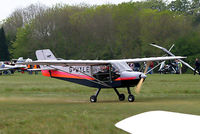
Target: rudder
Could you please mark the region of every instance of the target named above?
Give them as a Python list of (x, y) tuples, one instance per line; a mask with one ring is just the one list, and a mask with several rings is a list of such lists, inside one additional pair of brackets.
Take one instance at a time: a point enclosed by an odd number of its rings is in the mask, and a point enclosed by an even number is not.
[[(35, 53), (38, 60), (57, 60), (53, 53), (52, 53), (50, 49), (45, 49), (41, 50), (37, 50)], [(48, 69), (47, 71), (48, 67), (44, 65), (40, 65), (40, 67), (42, 70), (41, 71), (44, 76), (46, 76), (50, 77), (51, 75), (50, 73), (51, 67), (49, 71)]]

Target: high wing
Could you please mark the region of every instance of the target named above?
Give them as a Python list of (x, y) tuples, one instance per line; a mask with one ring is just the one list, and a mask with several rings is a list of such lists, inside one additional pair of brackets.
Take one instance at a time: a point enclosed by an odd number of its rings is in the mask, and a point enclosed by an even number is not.
[[(176, 56), (174, 54), (167, 50), (167, 49), (160, 46), (154, 44), (150, 44), (150, 45), (158, 48), (162, 50), (168, 54), (172, 56)], [(180, 59), (178, 60), (181, 62), (192, 70), (194, 70), (192, 71), (196, 70), (187, 63)]]
[(5, 65), (5, 68), (12, 70), (10, 69), (17, 69), (26, 68), (26, 66), (24, 65), (13, 65), (15, 66), (11, 65)]
[(38, 60), (30, 62), (17, 63), (17, 64), (34, 65), (50, 65), (67, 66), (82, 66), (97, 65), (101, 65), (110, 64), (114, 62), (124, 62), (131, 63), (140, 62), (157, 61), (161, 61), (170, 60), (186, 58), (187, 57), (175, 56), (171, 56), (167, 57), (157, 57), (143, 58), (129, 59), (113, 60)]
[(9, 65), (2, 63), (4, 64), (0, 66), (0, 71), (4, 71), (9, 70), (19, 69), (26, 68), (26, 65)]
[(124, 59), (119, 61), (123, 61), (129, 63), (141, 62), (156, 61), (163, 61), (167, 60), (182, 59), (187, 57), (177, 56), (169, 56), (167, 57), (155, 57), (143, 58), (129, 59)]

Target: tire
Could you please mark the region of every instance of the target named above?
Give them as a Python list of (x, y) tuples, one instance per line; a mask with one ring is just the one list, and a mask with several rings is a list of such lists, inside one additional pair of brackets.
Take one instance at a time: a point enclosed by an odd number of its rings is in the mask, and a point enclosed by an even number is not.
[(128, 101), (131, 102), (135, 101), (135, 99), (134, 95), (129, 95), (128, 97)]
[(97, 101), (97, 97), (94, 95), (90, 97), (90, 102), (92, 102), (93, 103)]
[(125, 95), (124, 94), (120, 94), (119, 96), (119, 100), (122, 101), (126, 100), (125, 99)]

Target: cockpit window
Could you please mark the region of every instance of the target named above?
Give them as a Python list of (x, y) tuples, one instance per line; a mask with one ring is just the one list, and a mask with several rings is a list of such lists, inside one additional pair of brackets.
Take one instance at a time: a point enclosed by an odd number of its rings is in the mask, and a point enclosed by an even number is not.
[(128, 71), (132, 71), (132, 70), (128, 65), (126, 62), (112, 62), (111, 65), (112, 63), (113, 67), (119, 70), (119, 72)]
[(119, 69), (112, 65), (100, 65), (96, 66), (92, 66), (92, 76), (101, 81), (105, 81), (109, 82), (107, 81), (112, 81), (118, 78), (119, 76), (120, 78), (120, 74)]

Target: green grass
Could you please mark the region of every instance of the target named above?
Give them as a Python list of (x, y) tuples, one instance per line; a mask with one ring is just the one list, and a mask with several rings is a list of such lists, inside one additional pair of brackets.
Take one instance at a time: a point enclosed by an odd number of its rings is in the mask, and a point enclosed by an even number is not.
[[(105, 89), (101, 91), (97, 103), (89, 103), (89, 97), (95, 93), (97, 89), (90, 88), (67, 82), (37, 75), (21, 74), (17, 73), (9, 76), (0, 76), (0, 134), (53, 134), (100, 134), (104, 133), (109, 134), (126, 134), (125, 132), (115, 127), (114, 124), (123, 119), (139, 113), (154, 110), (163, 110), (200, 115), (200, 76), (196, 75), (196, 76), (188, 74), (182, 75), (149, 75), (144, 84), (141, 93), (136, 95), (136, 102), (130, 103), (126, 101), (122, 102), (119, 102), (116, 95), (112, 89)], [(127, 93), (126, 89), (119, 89), (119, 91), (125, 93), (127, 98)]]

